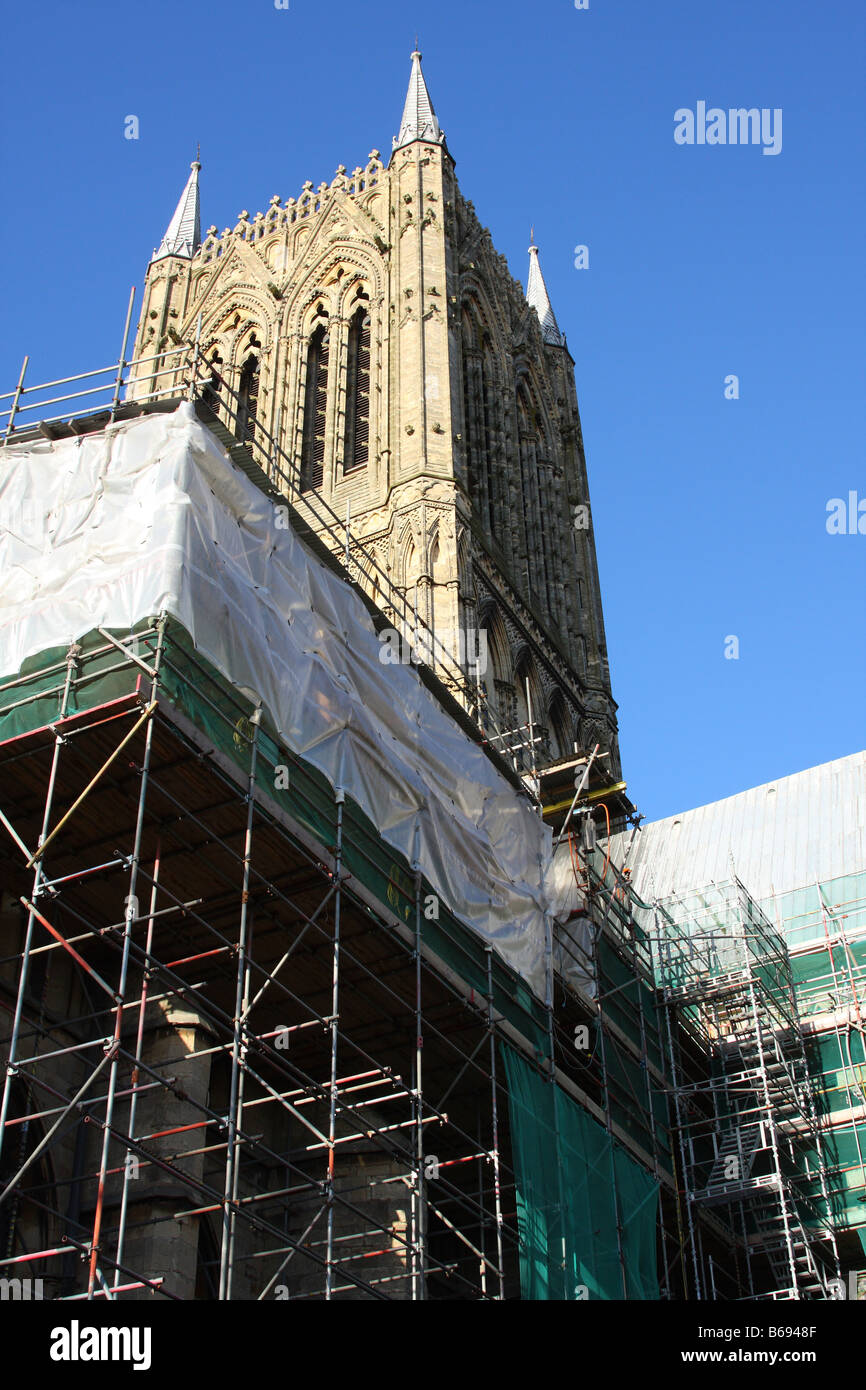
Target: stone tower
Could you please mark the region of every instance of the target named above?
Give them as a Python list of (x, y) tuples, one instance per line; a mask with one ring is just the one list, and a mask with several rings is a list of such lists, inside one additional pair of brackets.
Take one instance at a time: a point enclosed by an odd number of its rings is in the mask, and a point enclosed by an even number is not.
[(134, 356), (152, 360), (136, 372), (136, 397), (172, 386), (160, 355), (196, 341), (211, 376), (204, 396), (238, 440), (253, 442), (258, 431), (277, 444), (289, 500), (337, 551), (344, 542), (322, 531), (322, 506), (345, 527), (346, 547), (374, 556), (382, 581), (360, 567), (362, 584), (385, 607), (392, 584), (461, 664), (478, 697), (473, 713), (507, 748), (509, 731), (533, 723), (538, 763), (553, 762), (600, 743), (618, 777), (619, 761), (573, 361), (553, 313), (534, 244), (525, 294), (463, 194), (415, 52), (403, 116), (387, 167), (374, 149), (365, 167), (338, 168), (332, 182), (306, 183), (297, 199), (273, 197), (267, 210), (200, 237), (198, 160), (147, 274)]

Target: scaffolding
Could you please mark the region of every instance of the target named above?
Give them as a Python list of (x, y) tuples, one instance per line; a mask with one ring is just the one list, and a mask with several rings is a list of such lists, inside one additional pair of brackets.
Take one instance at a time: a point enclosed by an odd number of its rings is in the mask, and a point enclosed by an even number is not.
[[(648, 982), (630, 977), (636, 950), (612, 941), (605, 907), (586, 966), (598, 980), (599, 1003), (575, 991), (563, 977), (574, 940), (550, 921), (543, 1002), (431, 892), (418, 867), (387, 847), (357, 807), (278, 741), (265, 716), (202, 660), (179, 625), (161, 616), (131, 632), (93, 631), (67, 651), (45, 652), (0, 686), (0, 756), (10, 776), (0, 815), (14, 856), (4, 873), (3, 926), (9, 945), (0, 973), (10, 1023), (1, 1128), (0, 1260), (7, 1273), (24, 1264), (62, 1298), (131, 1296), (501, 1298), (515, 1291), (518, 1246), (508, 1104), (496, 1050), (507, 1040), (667, 1182), (661, 1112), (643, 1061)], [(520, 791), (536, 766), (541, 734), (533, 719), (506, 734), (497, 729), (471, 661), (461, 666), (315, 489), (301, 491), (296, 467), (192, 344), (127, 362), (132, 296), (119, 361), (105, 369), (35, 386), (25, 385), (27, 359), (5, 411), (4, 444), (86, 435), (188, 399), (246, 476), (289, 511), (292, 526), (319, 558), (363, 596), (377, 629), (398, 625), (426, 660), (412, 661), (425, 684)], [(574, 1055), (574, 1019), (590, 1019), (596, 1039), (586, 1059)], [(631, 1036), (615, 1015), (635, 988)], [(593, 882), (585, 911), (599, 915), (605, 891)], [(610, 1011), (605, 950), (618, 971)]]
[[(20, 951), (2, 962), (11, 1022), (4, 1106), (5, 1270), (27, 1263), (57, 1298), (108, 1297), (150, 1288), (166, 1297), (194, 1295), (223, 1297), (311, 1297), (502, 1297), (515, 1255), (509, 1174), (502, 1167), (495, 1041), (516, 1035), (495, 1006), (500, 964), (442, 911), (431, 923), (441, 950), (459, 962), (471, 950), (474, 991), (422, 939), (430, 902), (419, 873), (399, 864), (344, 799), (274, 743), (261, 716), (203, 667), (170, 625), (162, 621), (127, 640), (105, 638), (2, 688), (3, 714), (33, 726), (0, 744), (8, 788), (3, 810), (20, 852), (4, 877), (6, 917), (19, 917)], [(184, 1246), (192, 1272), (175, 1269), (174, 1290), (141, 1274), (160, 1239)], [(288, 816), (273, 793), (287, 766), (296, 815)], [(211, 723), (209, 742), (181, 710), (194, 702)], [(541, 1026), (518, 1003), (507, 1009), (530, 1033)], [(176, 1228), (197, 1229), (196, 1239), (178, 1240)], [(48, 724), (35, 716), (58, 706)], [(75, 1005), (58, 1009), (58, 992)]]
[[(758, 1299), (822, 1299), (837, 1296), (839, 1268), (817, 1082), (807, 1062), (790, 958), (785, 940), (735, 877), (730, 882), (663, 900), (655, 909), (654, 939), (657, 973), (665, 1011), (678, 1147), (686, 1192), (695, 1287), (715, 1296), (715, 1265), (705, 1257), (695, 1209), (715, 1208), (740, 1237), (746, 1256), (746, 1296)], [(695, 1076), (694, 1052), (704, 1052), (710, 1062), (704, 1074)]]
[[(624, 1296), (630, 1288), (615, 1153), (625, 1150), (659, 1184), (658, 1263), (660, 1297), (812, 1296), (829, 1285), (834, 1255), (816, 1207), (832, 1205), (808, 1077), (787, 997), (789, 966), (774, 931), (738, 884), (734, 917), (703, 903), (658, 908), (661, 937), (602, 839), (634, 812), (593, 753), (547, 769), (528, 691), (526, 725), (499, 731), (472, 662), (460, 663), (315, 489), (300, 491), (296, 468), (192, 344), (131, 363), (122, 356), (93, 388), (88, 374), (10, 392), (4, 443), (82, 435), (188, 400), (248, 479), (288, 511), (291, 526), (318, 558), (362, 596), (378, 632), (392, 625), (409, 635), (419, 678), (510, 782), (554, 825), (575, 879), (571, 919), (547, 919), (543, 1000), (433, 892), (417, 864), (390, 848), (351, 799), (280, 742), (266, 715), (203, 660), (177, 622), (160, 615), (131, 632), (93, 630), (67, 651), (44, 652), (0, 685), (0, 760), (9, 774), (0, 812), (8, 860), (0, 922), (8, 947), (0, 965), (0, 999), (10, 1018), (0, 1140), (0, 1269), (29, 1268), (60, 1298), (490, 1298), (517, 1296), (525, 1241), (513, 1156), (514, 1115), (500, 1052), (506, 1043), (609, 1135), (617, 1258)], [(712, 937), (732, 939), (696, 956), (695, 922), (708, 912)], [(745, 954), (729, 980), (718, 962), (734, 940)], [(740, 1189), (721, 1176), (734, 1158)], [(755, 940), (775, 963), (756, 963)]]
[(775, 920), (789, 945), (796, 997), (811, 1071), (819, 1079), (826, 1147), (832, 1158), (830, 1204), (847, 1249), (849, 1263), (866, 1267), (866, 1213), (863, 1199), (866, 1192), (866, 875), (863, 871), (813, 883), (796, 891), (776, 896), (765, 904), (767, 914)]
[[(631, 884), (591, 835), (561, 840), (575, 877), (574, 919), (550, 924), (547, 997), (542, 1001), (441, 903), (430, 917), (430, 886), (317, 771), (279, 744), (260, 713), (201, 659), (177, 624), (164, 619), (130, 634), (94, 633), (67, 653), (46, 654), (0, 689), (6, 847), (3, 923), (9, 944), (0, 972), (10, 1025), (0, 1215), (4, 1274), (27, 1267), (55, 1297), (380, 1298), (494, 1298), (518, 1295), (521, 1246), (510, 1097), (499, 1054), (506, 1041), (546, 1080), (570, 1097), (659, 1182), (659, 1296), (719, 1296), (743, 1242), (706, 1209), (695, 1219), (714, 1283), (704, 1289), (688, 1266), (690, 1212), (669, 1131), (669, 1039), (657, 1010), (651, 937), (636, 922)], [(624, 1290), (628, 1287), (622, 1232), (630, 1213), (620, 1207), (615, 1225)], [(575, 963), (591, 987), (574, 985)]]
[[(596, 850), (583, 862), (584, 907), (595, 925), (587, 961), (597, 984), (596, 1000), (569, 984), (566, 964), (582, 950), (567, 926), (550, 923), (546, 999), (542, 1000), (434, 894), (416, 865), (404, 861), (344, 794), (277, 740), (266, 716), (203, 661), (178, 623), (163, 617), (130, 633), (93, 631), (67, 651), (45, 653), (0, 687), (4, 847), (0, 999), (8, 1018), (0, 1180), (0, 1265), (5, 1276), (28, 1270), (53, 1298), (500, 1299), (518, 1294), (520, 1246), (509, 1097), (499, 1051), (506, 1041), (544, 1079), (582, 1106), (671, 1193), (662, 1067), (646, 948), (629, 933), (621, 888)], [(663, 1297), (677, 1252), (663, 1236)], [(589, 1022), (590, 1047), (577, 1052), (574, 1031)]]

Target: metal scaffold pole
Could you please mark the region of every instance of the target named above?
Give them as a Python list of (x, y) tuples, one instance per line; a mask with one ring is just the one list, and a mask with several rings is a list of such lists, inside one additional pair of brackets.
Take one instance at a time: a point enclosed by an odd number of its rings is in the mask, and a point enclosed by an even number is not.
[[(18, 986), (0, 1112), (0, 1156), (2, 1156), (11, 1092), (12, 1082), (19, 1073), (16, 1065), (18, 1044), (31, 961), (31, 950), (37, 915), (35, 909), (30, 907), (28, 915), (20, 964)], [(31, 856), (29, 862), (36, 860), (32, 891), (32, 902), (38, 902), (43, 874), (43, 862), (38, 852), (46, 842), (53, 805), (60, 751), (64, 741), (62, 733), (55, 728), (51, 765), (45, 799), (37, 855)], [(80, 649), (74, 644), (67, 654), (65, 675), (59, 714), (60, 723), (66, 718), (74, 673)]]
[(334, 879), (335, 883), (332, 970), (331, 1013), (329, 1028), (330, 1038), (330, 1074), (326, 1189), (327, 1211), (326, 1219), (327, 1249), (325, 1279), (325, 1300), (331, 1301), (334, 1288), (334, 1232), (336, 1167), (335, 1159), (337, 1120), (339, 1096), (338, 1075), (340, 996), (341, 932), (343, 829), (345, 791), (338, 787), (335, 791), (336, 823), (334, 853)]
[(494, 1205), (497, 1259), (497, 1275), (500, 1301), (505, 1299), (503, 1240), (503, 1219), (502, 1214), (497, 1081), (496, 1038), (494, 1020), (493, 1003), (492, 948), (488, 945), (486, 949), (487, 983), (487, 1022), (489, 1041), (490, 1061), (491, 1121), (492, 1147), (490, 1157), (493, 1169)]
[[(413, 863), (414, 879), (415, 1034), (413, 1100), (415, 1116), (414, 1139), (414, 1178), (412, 1192), (413, 1228), (412, 1249), (413, 1277), (413, 1301), (424, 1301), (426, 1297), (426, 1182), (424, 1150), (423, 1080), (422, 1061), (424, 1043), (422, 1001), (422, 934), (421, 930), (422, 912), (421, 899), (422, 881), (420, 867), (416, 859)], [(415, 838), (416, 852), (418, 835), (416, 830)]]
[(145, 732), (145, 749), (141, 771), (134, 843), (129, 869), (128, 894), (126, 900), (122, 953), (116, 997), (114, 1034), (111, 1043), (111, 1066), (103, 1127), (103, 1139), (97, 1183), (97, 1192), (88, 1275), (88, 1299), (92, 1300), (96, 1284), (107, 1171), (118, 1079), (120, 1049), (133, 924), (137, 916), (137, 884), (153, 741), (154, 717), (164, 628), (161, 624), (154, 666), (154, 674)]
[[(142, 975), (134, 1056), (132, 1065), (131, 1080), (132, 1093), (130, 1098), (127, 1128), (130, 1138), (135, 1139), (137, 1107), (139, 1091), (140, 1069), (143, 1059), (143, 1042), (151, 969), (147, 962), (151, 958), (160, 868), (161, 845), (158, 840), (152, 878), (145, 949), (145, 963), (140, 971)], [(123, 1257), (129, 1201), (129, 1186), (134, 1167), (138, 1160), (132, 1149), (127, 1148), (123, 1169), (123, 1177), (117, 1243), (115, 1257), (115, 1270), (114, 1291), (118, 1288)]]
[(244, 1076), (247, 1042), (247, 1026), (245, 1016), (249, 993), (250, 907), (250, 881), (259, 729), (262, 711), (260, 706), (254, 712), (250, 721), (250, 767), (247, 794), (247, 813), (244, 845), (241, 902), (237, 949), (237, 969), (232, 1051), (230, 1092), (226, 1130), (226, 1158), (220, 1272), (220, 1300), (231, 1299), (238, 1178), (243, 1108)]

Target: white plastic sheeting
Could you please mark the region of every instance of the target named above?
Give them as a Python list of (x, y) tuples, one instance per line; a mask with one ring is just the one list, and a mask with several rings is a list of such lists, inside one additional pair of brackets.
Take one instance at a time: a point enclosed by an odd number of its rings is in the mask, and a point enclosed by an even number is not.
[[(761, 900), (796, 889), (811, 887), (819, 880), (832, 880), (866, 868), (866, 752), (860, 751), (641, 827), (630, 861), (635, 888), (646, 902), (729, 880), (732, 868), (754, 898)], [(614, 860), (621, 863), (631, 839), (631, 833), (612, 837)]]
[(543, 998), (545, 909), (557, 909), (556, 883), (544, 887), (551, 856), (551, 833), (472, 741), (442, 709), (411, 667), (380, 664), (378, 637), (360, 597), (316, 559), (291, 531), (277, 527), (274, 506), (230, 461), (217, 441), (185, 403), (172, 414), (152, 414), (82, 438), (17, 445), (5, 450), (0, 481), (0, 675), (13, 676), (27, 657), (75, 640), (100, 625), (118, 631), (166, 611), (183, 625), (199, 650), (231, 683), (264, 705), (285, 743), (355, 799), (387, 842), (419, 866), (451, 910), (493, 945)]
[(593, 999), (596, 994), (596, 981), (594, 961), (595, 929), (589, 913), (588, 895), (578, 882), (570, 848), (566, 840), (556, 847), (547, 866), (545, 877), (545, 890), (553, 912), (559, 923), (554, 932), (554, 965), (559, 974), (573, 986)]

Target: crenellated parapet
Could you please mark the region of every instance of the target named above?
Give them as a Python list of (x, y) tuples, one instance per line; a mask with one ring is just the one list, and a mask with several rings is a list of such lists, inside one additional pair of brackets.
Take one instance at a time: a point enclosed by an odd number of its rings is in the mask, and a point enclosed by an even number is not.
[(252, 219), (246, 210), (241, 212), (233, 229), (227, 227), (219, 234), (216, 227), (211, 225), (194, 259), (204, 264), (220, 259), (236, 240), (260, 250), (265, 242), (278, 234), (322, 213), (328, 205), (328, 195), (335, 190), (350, 198), (359, 200), (369, 214), (372, 196), (379, 186), (385, 171), (377, 150), (373, 150), (365, 167), (356, 167), (350, 175), (341, 164), (331, 183), (323, 182), (316, 187), (309, 180), (304, 184), (298, 199), (290, 198), (283, 202), (277, 194), (272, 197), (267, 212), (257, 212)]

